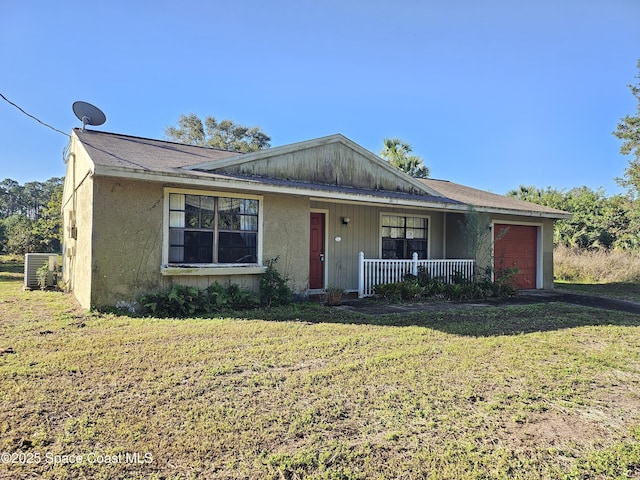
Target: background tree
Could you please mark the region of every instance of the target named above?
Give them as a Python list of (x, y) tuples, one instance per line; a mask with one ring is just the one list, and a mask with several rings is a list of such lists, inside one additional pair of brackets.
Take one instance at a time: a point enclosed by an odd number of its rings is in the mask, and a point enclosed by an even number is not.
[(383, 140), (383, 148), (380, 152), (380, 156), (385, 160), (399, 169), (415, 178), (427, 178), (430, 174), (429, 168), (423, 164), (422, 158), (411, 154), (412, 148), (409, 144), (398, 138), (388, 138)]
[[(613, 134), (623, 142), (619, 152), (625, 155), (633, 154), (636, 158), (629, 160), (629, 166), (625, 169), (623, 177), (617, 179), (618, 183), (622, 186), (629, 189), (631, 195), (637, 200), (640, 195), (640, 82), (633, 85), (628, 85), (638, 104), (635, 116), (626, 115), (621, 120)], [(640, 60), (638, 60), (638, 68), (640, 71)], [(636, 78), (640, 79), (640, 73)]]
[(63, 186), (63, 178), (54, 177), (44, 182), (28, 182), (22, 185), (11, 179), (6, 179), (0, 182), (0, 252), (16, 254), (22, 254), (30, 252), (60, 252), (61, 240), (61, 202)]
[(3, 220), (5, 242), (3, 249), (5, 253), (21, 255), (31, 252), (41, 252), (40, 245), (33, 232), (34, 221), (25, 216), (15, 214)]
[(248, 127), (236, 124), (230, 120), (223, 120), (219, 122), (212, 116), (206, 116), (204, 123), (196, 114), (183, 115), (179, 118), (177, 127), (168, 127), (165, 131), (165, 138), (171, 141), (192, 145), (210, 147), (224, 150), (242, 152), (251, 152), (270, 147), (271, 138), (257, 127)]
[(572, 218), (555, 222), (554, 239), (555, 244), (581, 249), (634, 249), (640, 247), (640, 230), (634, 214), (634, 202), (627, 197), (621, 195), (607, 196), (602, 188), (595, 190), (585, 186), (573, 188), (567, 191), (559, 190), (549, 187), (542, 189), (532, 186), (522, 186), (508, 192), (507, 196), (513, 197), (541, 205), (566, 211), (573, 214)]
[(62, 218), (61, 209), (63, 188), (57, 188), (51, 194), (51, 196), (45, 206), (40, 208), (40, 214), (32, 226), (32, 232), (37, 241), (42, 252), (56, 252), (60, 251), (62, 243)]
[(0, 182), (0, 217), (4, 218), (20, 212), (22, 208), (22, 204), (23, 200), (22, 196), (23, 188), (17, 181), (8, 178)]

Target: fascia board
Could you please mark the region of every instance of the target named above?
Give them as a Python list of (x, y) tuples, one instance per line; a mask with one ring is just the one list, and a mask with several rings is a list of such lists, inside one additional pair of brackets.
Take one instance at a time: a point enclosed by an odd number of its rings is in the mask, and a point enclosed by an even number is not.
[(270, 185), (260, 182), (253, 182), (249, 180), (242, 180), (222, 178), (208, 178), (195, 176), (191, 174), (170, 173), (166, 172), (154, 172), (113, 167), (97, 166), (94, 174), (98, 176), (104, 176), (156, 182), (170, 183), (174, 185), (186, 185), (192, 187), (227, 189), (236, 191), (285, 194), (317, 198), (329, 201), (340, 201), (360, 203), (392, 204), (399, 206), (409, 206), (425, 208), (443, 208), (450, 209), (453, 205), (467, 207), (462, 204), (444, 205), (438, 202), (427, 202), (416, 199), (405, 199), (394, 197), (368, 195), (360, 193), (325, 191), (295, 186)]

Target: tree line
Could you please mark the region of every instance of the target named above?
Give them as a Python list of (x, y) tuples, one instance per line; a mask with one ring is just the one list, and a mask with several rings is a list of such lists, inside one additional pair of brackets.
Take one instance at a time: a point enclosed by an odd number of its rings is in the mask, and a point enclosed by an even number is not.
[(554, 244), (579, 249), (589, 250), (600, 249), (633, 250), (640, 249), (640, 203), (630, 195), (617, 195), (607, 196), (602, 188), (592, 189), (586, 186), (576, 187), (569, 190), (560, 190), (549, 187), (543, 189), (532, 186), (521, 186), (508, 192), (507, 196), (513, 197), (533, 203), (573, 213), (572, 218), (556, 221), (554, 232)]
[(61, 248), (62, 231), (61, 204), (64, 179), (59, 177), (54, 177), (44, 182), (28, 182), (21, 185), (16, 181), (8, 178), (0, 182), (0, 252), (7, 254), (22, 254), (30, 252), (59, 252)]

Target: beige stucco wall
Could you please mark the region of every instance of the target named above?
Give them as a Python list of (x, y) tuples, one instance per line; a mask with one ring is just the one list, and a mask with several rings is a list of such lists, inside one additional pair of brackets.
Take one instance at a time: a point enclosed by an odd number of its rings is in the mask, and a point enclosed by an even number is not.
[[(142, 293), (168, 289), (175, 285), (186, 285), (204, 288), (216, 282), (225, 285), (232, 283), (257, 292), (260, 275), (162, 275), (163, 217), (165, 187), (169, 185), (153, 182), (134, 181), (110, 177), (99, 177), (94, 180), (95, 194), (93, 244), (93, 265), (91, 306), (112, 305), (120, 301), (131, 302), (137, 300)], [(194, 193), (212, 193), (218, 190), (195, 189)]]
[(263, 261), (278, 258), (275, 268), (285, 276), (289, 278), (289, 285), (296, 294), (306, 294), (308, 286), (309, 268), (310, 202), (307, 197), (301, 197), (269, 194), (264, 196), (263, 257)]
[(110, 177), (94, 177), (93, 257), (92, 274), (92, 306), (112, 305), (119, 301), (132, 301), (142, 292), (158, 289), (164, 287), (160, 269), (162, 254), (163, 190), (161, 185), (156, 183), (135, 181)]
[(543, 243), (542, 250), (543, 260), (542, 258), (543, 270), (543, 283), (542, 288), (547, 289), (554, 289), (554, 269), (553, 271), (554, 264), (553, 256), (554, 242), (554, 222), (551, 220), (546, 220), (543, 222), (542, 233), (542, 241)]
[(180, 285), (195, 286), (201, 289), (204, 289), (213, 284), (218, 283), (224, 286), (235, 284), (245, 289), (258, 292), (261, 275), (255, 274), (244, 274), (242, 275), (164, 275), (162, 278), (162, 287), (158, 289), (169, 289), (174, 285)]
[[(261, 203), (263, 223), (261, 227), (262, 235), (262, 261), (265, 266), (267, 261), (277, 259), (274, 268), (288, 279), (288, 284), (296, 295), (305, 295), (308, 287), (309, 201), (307, 197), (299, 197), (287, 195), (267, 194), (262, 197)], [(192, 285), (201, 288), (205, 288), (209, 285), (216, 282), (225, 285), (232, 283), (253, 291), (258, 292), (262, 274), (208, 275), (163, 275), (163, 282), (164, 288), (168, 288), (174, 284)], [(224, 191), (219, 189), (206, 190), (198, 189), (192, 193), (212, 193), (224, 195)]]
[[(84, 307), (113, 305), (120, 301), (133, 302), (144, 292), (167, 289), (175, 284), (192, 285), (204, 288), (215, 282), (225, 285), (232, 283), (257, 292), (261, 275), (162, 275), (163, 215), (165, 188), (172, 185), (102, 176), (88, 177), (85, 189), (87, 194), (79, 198), (78, 230), (79, 238), (75, 265), (69, 264), (69, 271), (81, 280), (73, 282), (72, 291)], [(289, 284), (296, 293), (306, 294), (308, 277), (309, 199), (280, 195), (266, 195), (263, 199), (263, 260), (278, 258), (276, 269), (289, 278)], [(214, 189), (195, 189), (194, 193), (224, 193)], [(94, 205), (92, 216), (90, 205)]]
[[(87, 309), (91, 306), (92, 234), (93, 218), (92, 214), (93, 190), (92, 163), (83, 149), (73, 148), (78, 144), (72, 135), (71, 148), (72, 153), (67, 160), (67, 164), (62, 203), (63, 227), (63, 279), (67, 290), (71, 291), (82, 306)], [(75, 225), (74, 234), (70, 229)]]

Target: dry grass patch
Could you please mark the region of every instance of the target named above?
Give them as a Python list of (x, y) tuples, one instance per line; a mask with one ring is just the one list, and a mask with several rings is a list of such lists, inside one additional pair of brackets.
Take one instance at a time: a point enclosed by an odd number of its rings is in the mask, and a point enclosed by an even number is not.
[(572, 250), (566, 247), (557, 247), (554, 251), (554, 271), (556, 278), (556, 286), (560, 289), (583, 294), (628, 300), (640, 303), (640, 256), (637, 252)]
[(554, 273), (557, 279), (567, 281), (577, 281), (587, 283), (635, 283), (640, 282), (640, 254), (631, 251), (577, 250), (561, 246), (554, 249)]
[[(558, 304), (368, 317), (311, 304), (261, 312), (264, 318), (161, 320), (81, 313), (67, 295), (48, 292), (21, 292), (19, 282), (1, 282), (0, 349), (11, 346), (12, 352), (0, 356), (0, 452), (38, 456), (40, 463), (0, 463), (0, 478), (91, 479), (284, 478), (349, 479), (388, 478), (625, 478), (640, 469), (640, 398), (640, 320), (637, 316)], [(48, 464), (46, 455), (55, 456), (81, 455), (80, 463)]]

